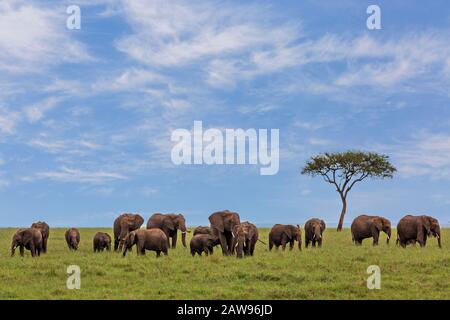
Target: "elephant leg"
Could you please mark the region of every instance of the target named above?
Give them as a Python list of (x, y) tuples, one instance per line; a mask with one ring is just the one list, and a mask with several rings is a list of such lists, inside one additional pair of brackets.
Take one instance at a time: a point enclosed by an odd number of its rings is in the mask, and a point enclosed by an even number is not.
[(31, 256), (34, 257), (35, 257), (36, 253), (36, 249), (34, 244), (32, 243), (30, 243), (30, 248)]
[(210, 247), (209, 248), (210, 254), (212, 255), (214, 251), (213, 248), (213, 246), (212, 246)]
[(273, 243), (270, 239), (269, 244), (269, 251), (271, 251), (273, 247)]
[(319, 249), (320, 248), (322, 247), (322, 237), (321, 239), (317, 241)]
[(250, 255), (253, 256), (256, 243), (256, 241), (252, 241), (250, 245)]
[(232, 255), (234, 252), (233, 244), (234, 242), (234, 237), (230, 236), (225, 240), (227, 240), (228, 252), (229, 255)]
[(161, 253), (161, 251), (160, 250), (156, 250), (156, 257), (160, 257)]
[(314, 238), (312, 241), (312, 247), (314, 247), (315, 249), (316, 245), (316, 241)]
[(119, 239), (115, 237), (114, 240), (114, 251), (117, 251), (119, 246)]
[(306, 238), (305, 241), (305, 247), (308, 248), (310, 242), (309, 238)]
[(290, 241), (290, 245), (289, 246), (290, 250), (293, 250), (294, 246), (294, 239), (291, 239)]
[(374, 246), (378, 245), (379, 237), (379, 232), (374, 232), (373, 235), (373, 244)]
[(172, 237), (172, 249), (175, 249), (176, 248), (177, 240), (177, 231), (175, 231), (175, 233)]
[(286, 243), (287, 243), (285, 238), (283, 237), (282, 241), (281, 242), (282, 249), (284, 252), (286, 247)]
[(219, 239), (222, 250), (223, 255), (228, 255), (227, 240), (224, 235), (224, 234), (219, 232)]

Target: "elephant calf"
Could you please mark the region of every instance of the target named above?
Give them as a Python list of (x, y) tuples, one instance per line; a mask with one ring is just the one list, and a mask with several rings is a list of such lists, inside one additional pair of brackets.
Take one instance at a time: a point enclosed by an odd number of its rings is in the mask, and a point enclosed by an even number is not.
[(65, 231), (65, 238), (69, 249), (72, 250), (77, 250), (80, 240), (80, 233), (78, 229), (76, 228), (71, 228)]
[(94, 252), (101, 252), (105, 249), (109, 251), (111, 250), (111, 238), (109, 234), (101, 232), (97, 232), (94, 237), (93, 240), (93, 248)]
[(11, 250), (11, 257), (14, 256), (16, 247), (20, 247), (20, 254), (23, 258), (24, 254), (24, 248), (31, 251), (31, 257), (39, 256), (43, 248), (43, 239), (42, 234), (40, 230), (36, 228), (28, 228), (26, 229), (19, 229), (14, 235), (12, 239)]
[(273, 250), (272, 249), (274, 245), (278, 249), (281, 244), (283, 252), (284, 251), (287, 243), (291, 244), (290, 245), (290, 250), (292, 250), (294, 246), (294, 242), (298, 240), (298, 247), (300, 251), (302, 243), (301, 236), (301, 231), (300, 226), (276, 224), (272, 228), (269, 234), (269, 250)]
[(326, 228), (325, 222), (323, 220), (316, 218), (315, 218), (308, 220), (305, 224), (304, 228), (305, 234), (305, 247), (307, 248), (310, 242), (312, 242), (312, 246), (315, 247), (317, 242), (319, 249), (322, 245), (322, 241), (323, 239), (322, 235)]
[(205, 255), (208, 256), (208, 254), (213, 254), (213, 248), (216, 242), (217, 242), (217, 238), (215, 241), (214, 237), (208, 234), (197, 234), (191, 239), (190, 244), (190, 250), (193, 257), (196, 253), (201, 256), (203, 251), (204, 253), (205, 251)]
[(391, 236), (391, 222), (387, 219), (383, 217), (375, 216), (364, 215), (360, 215), (354, 219), (351, 225), (352, 239), (357, 245), (361, 245), (363, 240), (363, 239), (373, 237), (373, 245), (378, 245), (380, 231), (384, 231), (387, 235), (387, 239), (386, 243), (388, 244)]
[(145, 255), (145, 250), (157, 251), (156, 252), (157, 257), (159, 257), (162, 251), (166, 255), (168, 255), (168, 239), (165, 233), (161, 229), (157, 228), (150, 229), (141, 229), (133, 231), (127, 234), (128, 235), (124, 238), (122, 252), (123, 256), (125, 257), (127, 250), (132, 248), (132, 246), (136, 244), (137, 248), (137, 255)]

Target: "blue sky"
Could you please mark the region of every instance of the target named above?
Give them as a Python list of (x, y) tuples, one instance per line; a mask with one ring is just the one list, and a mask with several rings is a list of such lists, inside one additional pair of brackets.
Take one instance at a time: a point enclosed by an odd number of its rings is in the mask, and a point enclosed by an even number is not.
[[(393, 180), (367, 180), (350, 192), (346, 224), (361, 213), (384, 215), (395, 223), (406, 213), (434, 215), (444, 224), (450, 224), (450, 36), (450, 4), (446, 1), (356, 1), (130, 1), (7, 1), (0, 2), (0, 226), (25, 226), (38, 219), (45, 220), (52, 226), (110, 226), (115, 216), (123, 212), (139, 212), (147, 219), (153, 212), (179, 212), (184, 214), (189, 225), (207, 224), (209, 213), (226, 208), (239, 212), (242, 218), (264, 226), (276, 223), (304, 223), (309, 217), (321, 217), (331, 225), (337, 222), (341, 204), (337, 193), (320, 179), (300, 175), (300, 168), (310, 156), (321, 152), (357, 149), (388, 154), (398, 171)], [(206, 128), (276, 128), (280, 130), (280, 170), (276, 176), (260, 176), (258, 166), (217, 165), (174, 166), (170, 158), (172, 129), (192, 128), (194, 120), (201, 120)], [(366, 8), (371, 3), (381, 7), (382, 30), (368, 30)], [(81, 7), (81, 30), (68, 30), (66, 9), (71, 3)]]

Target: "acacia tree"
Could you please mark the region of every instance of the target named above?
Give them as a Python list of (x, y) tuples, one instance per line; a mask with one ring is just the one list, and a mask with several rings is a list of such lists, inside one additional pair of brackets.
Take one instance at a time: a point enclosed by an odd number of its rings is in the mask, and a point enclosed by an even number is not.
[(349, 192), (355, 184), (367, 178), (392, 178), (396, 169), (389, 161), (388, 156), (370, 152), (349, 151), (338, 153), (327, 153), (314, 156), (307, 162), (301, 173), (313, 176), (322, 176), (325, 181), (333, 185), (340, 196), (342, 203), (342, 208), (337, 229), (337, 231), (341, 231), (347, 207), (347, 196)]

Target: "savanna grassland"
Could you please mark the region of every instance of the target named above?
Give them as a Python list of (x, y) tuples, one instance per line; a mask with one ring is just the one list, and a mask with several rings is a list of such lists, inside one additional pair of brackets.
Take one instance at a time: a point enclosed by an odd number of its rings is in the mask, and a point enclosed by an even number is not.
[[(395, 246), (395, 230), (390, 245), (385, 245), (386, 235), (381, 235), (379, 247), (372, 247), (371, 240), (367, 239), (360, 248), (352, 244), (349, 228), (339, 233), (328, 228), (324, 234), (324, 244), (322, 249), (304, 249), (300, 253), (296, 247), (292, 252), (273, 251), (269, 252), (267, 247), (258, 242), (254, 257), (238, 260), (234, 257), (223, 257), (218, 246), (213, 256), (192, 258), (188, 249), (181, 247), (169, 251), (169, 256), (156, 259), (154, 252), (147, 251), (145, 258), (136, 256), (135, 249), (123, 259), (120, 254), (112, 252), (92, 253), (92, 237), (98, 230), (112, 234), (111, 229), (81, 229), (81, 242), (78, 252), (69, 252), (64, 239), (64, 229), (52, 229), (50, 234), (48, 253), (32, 260), (29, 250), (22, 259), (16, 250), (16, 257), (10, 257), (10, 240), (16, 229), (0, 229), (0, 299), (7, 299), (450, 299), (450, 240), (450, 229), (442, 230), (443, 248), (439, 250), (436, 239), (428, 239), (427, 248), (411, 247), (404, 249)], [(69, 290), (66, 286), (67, 277), (66, 268), (70, 265), (79, 265), (81, 269), (81, 290)], [(378, 265), (381, 269), (381, 290), (367, 290), (366, 282), (369, 275), (366, 271), (369, 265)], [(260, 238), (267, 243), (269, 229), (260, 229)]]

